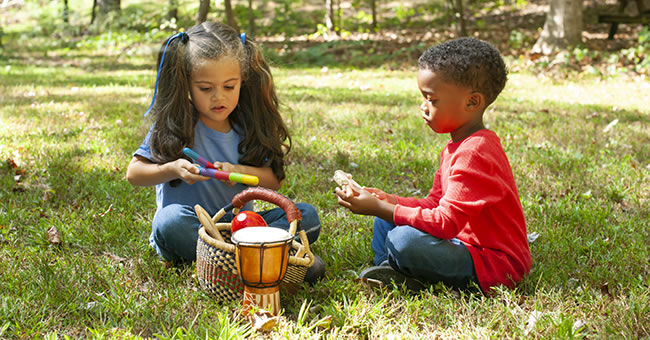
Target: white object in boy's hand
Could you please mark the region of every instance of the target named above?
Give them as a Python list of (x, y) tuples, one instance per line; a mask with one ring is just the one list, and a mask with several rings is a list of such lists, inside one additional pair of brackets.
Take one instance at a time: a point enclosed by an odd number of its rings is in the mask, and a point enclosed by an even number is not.
[(352, 175), (341, 170), (336, 170), (332, 179), (334, 181), (345, 191), (346, 196), (350, 197), (355, 193), (359, 194), (363, 189), (357, 182), (352, 179)]

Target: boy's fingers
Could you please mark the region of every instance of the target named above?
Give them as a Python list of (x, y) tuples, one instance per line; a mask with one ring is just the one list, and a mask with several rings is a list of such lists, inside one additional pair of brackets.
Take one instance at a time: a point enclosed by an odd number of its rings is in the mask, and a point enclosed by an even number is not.
[(344, 200), (340, 197), (337, 197), (338, 204), (346, 208), (351, 209), (351, 204), (348, 202)]

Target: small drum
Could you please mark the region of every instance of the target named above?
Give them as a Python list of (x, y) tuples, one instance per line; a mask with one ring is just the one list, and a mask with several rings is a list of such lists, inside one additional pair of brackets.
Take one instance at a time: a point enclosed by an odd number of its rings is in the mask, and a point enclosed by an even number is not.
[(277, 315), (280, 309), (279, 290), (280, 283), (286, 274), (289, 256), (289, 251), (293, 237), (289, 232), (279, 228), (269, 227), (247, 227), (235, 232), (232, 236), (232, 240), (236, 247), (236, 261), (237, 269), (244, 284), (243, 309), (244, 315), (254, 306), (266, 309)]

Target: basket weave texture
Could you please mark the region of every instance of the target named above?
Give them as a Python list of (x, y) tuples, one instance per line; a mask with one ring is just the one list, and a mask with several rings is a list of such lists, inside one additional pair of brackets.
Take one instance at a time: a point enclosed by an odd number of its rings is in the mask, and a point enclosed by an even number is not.
[[(196, 261), (197, 279), (201, 288), (210, 295), (219, 300), (241, 300), (245, 288), (237, 269), (235, 250), (235, 246), (231, 240), (231, 223), (214, 223), (232, 209), (235, 214), (251, 199), (261, 199), (278, 205), (284, 209), (290, 224), (289, 234), (295, 235), (300, 216), (300, 212), (289, 199), (274, 191), (258, 187), (248, 189), (235, 196), (232, 204), (220, 210), (214, 217), (210, 217), (206, 211), (199, 205), (194, 206), (202, 226), (199, 230), (199, 238), (197, 244), (197, 254)], [(314, 256), (311, 252), (305, 232), (301, 229), (298, 233), (300, 241), (292, 240), (289, 252), (289, 259), (286, 273), (280, 285), (281, 291), (291, 294), (298, 290), (304, 281), (307, 270), (314, 262)]]

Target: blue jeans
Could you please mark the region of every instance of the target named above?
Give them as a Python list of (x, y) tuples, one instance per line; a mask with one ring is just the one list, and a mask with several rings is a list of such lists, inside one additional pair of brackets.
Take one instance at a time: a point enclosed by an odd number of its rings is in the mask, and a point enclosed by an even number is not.
[(475, 272), (473, 261), (469, 252), (464, 244), (457, 239), (446, 240), (437, 238), (410, 226), (398, 226), (379, 218), (375, 218), (372, 244), (372, 248), (375, 254), (374, 261), (375, 265), (379, 265), (386, 261), (397, 271), (407, 276), (412, 277), (431, 283), (442, 282), (449, 286), (460, 289), (466, 288), (473, 282), (478, 283)]
[[(190, 262), (196, 260), (196, 249), (198, 238), (198, 231), (201, 225), (193, 208), (189, 206), (177, 204), (172, 204), (164, 207), (155, 215), (152, 225), (152, 232), (149, 241), (156, 252), (167, 261), (176, 262)], [(320, 219), (314, 207), (305, 203), (296, 204), (302, 215), (302, 220), (298, 228), (305, 230), (310, 244), (318, 239), (320, 232)], [(288, 230), (289, 226), (284, 209), (276, 208), (266, 211), (258, 212), (265, 220), (269, 226), (276, 227)], [(226, 223), (231, 222), (234, 216), (230, 211), (219, 222)]]

